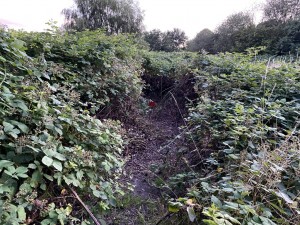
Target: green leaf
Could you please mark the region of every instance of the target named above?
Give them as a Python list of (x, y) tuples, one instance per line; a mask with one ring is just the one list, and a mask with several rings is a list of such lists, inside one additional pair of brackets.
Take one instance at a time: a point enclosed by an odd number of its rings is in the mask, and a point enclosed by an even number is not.
[(5, 132), (7, 133), (12, 131), (14, 129), (14, 125), (11, 124), (7, 122), (3, 121), (4, 131)]
[(240, 225), (241, 223), (236, 219), (232, 217), (227, 214), (225, 214), (224, 217), (225, 218), (228, 220), (230, 220), (232, 223)]
[(293, 204), (294, 203), (287, 194), (279, 190), (280, 191), (275, 192), (277, 196), (283, 199), (284, 199), (287, 204)]
[(194, 222), (195, 218), (196, 220), (196, 215), (194, 210), (193, 207), (187, 207), (187, 210), (189, 218), (191, 222)]
[(52, 156), (55, 158), (61, 161), (66, 161), (66, 157), (64, 155), (57, 152)]
[(204, 223), (208, 225), (220, 225), (215, 222), (214, 221), (205, 219), (206, 220), (203, 220)]
[(24, 47), (25, 43), (25, 42), (21, 40), (17, 39), (14, 40), (14, 41), (10, 43), (11, 46), (22, 51), (26, 49)]
[(181, 203), (177, 202), (176, 203), (170, 202), (172, 203), (169, 203), (168, 207), (168, 211), (171, 212), (175, 213), (179, 212), (179, 211), (183, 205)]
[(59, 171), (62, 171), (62, 163), (60, 161), (54, 160), (52, 166), (53, 164), (54, 168), (55, 168)]
[(54, 129), (58, 134), (62, 136), (63, 134), (62, 130), (57, 127), (54, 127)]
[(18, 134), (20, 134), (20, 130), (16, 129), (14, 129), (11, 131), (7, 133), (16, 139), (18, 138)]
[(28, 165), (28, 168), (32, 169), (36, 169), (37, 168), (36, 164), (32, 163)]
[(222, 203), (221, 202), (218, 198), (213, 195), (211, 196), (211, 200), (217, 207), (221, 208), (222, 207)]
[(28, 172), (28, 169), (25, 167), (21, 167), (23, 166), (19, 167), (16, 167), (18, 168), (14, 171), (19, 174), (26, 173)]
[(0, 169), (9, 167), (13, 165), (14, 165), (14, 163), (10, 161), (6, 160), (0, 160)]
[(0, 57), (0, 61), (5, 62), (6, 62), (6, 59), (1, 56)]
[(50, 181), (53, 181), (53, 177), (49, 175), (44, 173), (43, 176)]
[(26, 112), (28, 111), (28, 107), (26, 105), (24, 101), (21, 100), (17, 100), (13, 103), (16, 103), (14, 105), (19, 108)]
[(44, 164), (49, 167), (52, 165), (53, 161), (53, 159), (48, 157), (49, 156), (44, 156), (42, 160), (43, 164)]
[(24, 207), (20, 206), (19, 205), (17, 211), (18, 217), (23, 223), (26, 219), (26, 213)]
[(9, 121), (9, 122), (14, 125), (15, 125), (24, 133), (28, 133), (29, 131), (29, 127), (26, 125), (20, 122), (12, 120)]

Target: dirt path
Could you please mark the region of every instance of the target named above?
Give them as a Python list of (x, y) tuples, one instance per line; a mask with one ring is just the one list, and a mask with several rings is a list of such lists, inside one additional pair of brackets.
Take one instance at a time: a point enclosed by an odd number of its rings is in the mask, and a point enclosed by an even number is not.
[(179, 128), (182, 124), (182, 119), (179, 110), (175, 105), (173, 99), (169, 99), (158, 102), (157, 107), (151, 110), (145, 115), (136, 118), (136, 125), (128, 129), (130, 144), (126, 152), (128, 160), (125, 166), (126, 175), (123, 182), (128, 182), (135, 186), (133, 193), (128, 193), (124, 206), (117, 210), (111, 215), (108, 224), (130, 225), (147, 224), (153, 224), (167, 212), (165, 205), (162, 201), (162, 189), (155, 187), (160, 184), (163, 185), (170, 171), (175, 169), (176, 165), (177, 151), (178, 145), (181, 140), (179, 137)]

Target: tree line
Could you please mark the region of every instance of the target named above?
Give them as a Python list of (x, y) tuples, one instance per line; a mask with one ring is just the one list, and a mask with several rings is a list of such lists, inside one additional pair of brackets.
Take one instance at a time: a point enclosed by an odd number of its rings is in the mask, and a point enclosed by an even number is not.
[(267, 0), (263, 8), (263, 17), (261, 22), (255, 25), (252, 13), (246, 12), (240, 12), (231, 15), (227, 18), (213, 31), (206, 29), (199, 32), (194, 39), (188, 41), (185, 32), (177, 28), (169, 31), (163, 32), (158, 29), (146, 32), (143, 23), (144, 14), (135, 0), (74, 0), (75, 6), (72, 8), (62, 10), (66, 20), (64, 27), (67, 30), (74, 30), (81, 31), (86, 29), (93, 30), (101, 28), (105, 30), (108, 34), (131, 33), (135, 33), (145, 41), (149, 46), (150, 50), (171, 52), (186, 49), (190, 51), (205, 51), (210, 53), (227, 52), (244, 52), (248, 47), (266, 46), (266, 53), (273, 54), (282, 54), (297, 53), (300, 46), (300, 0)]
[(242, 12), (231, 15), (213, 31), (206, 29), (203, 30), (198, 33), (195, 38), (187, 43), (187, 49), (191, 51), (200, 51), (204, 50), (210, 53), (225, 52), (242, 52), (251, 47), (266, 46), (266, 53), (279, 55), (284, 54), (297, 54), (300, 46), (300, 0), (267, 0), (267, 1), (263, 8), (263, 17), (261, 22), (257, 25), (255, 25), (252, 14), (248, 12)]

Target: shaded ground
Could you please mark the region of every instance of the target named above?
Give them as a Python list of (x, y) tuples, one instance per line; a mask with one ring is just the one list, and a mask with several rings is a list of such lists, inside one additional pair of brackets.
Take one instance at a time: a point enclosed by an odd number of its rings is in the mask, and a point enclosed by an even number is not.
[[(194, 91), (194, 78), (192, 74), (187, 74), (177, 81), (164, 76), (151, 76), (144, 74), (143, 78), (146, 84), (144, 91), (145, 98), (139, 108), (141, 110), (130, 123), (125, 123), (126, 127), (129, 144), (125, 152), (125, 157), (128, 159), (124, 170), (127, 174), (121, 179), (124, 184), (128, 183), (132, 184), (134, 188), (132, 192), (127, 193), (120, 201), (117, 208), (105, 218), (108, 224), (113, 225), (135, 225), (144, 224), (148, 225), (157, 224), (162, 225), (173, 224), (170, 220), (166, 220), (168, 212), (166, 199), (177, 196), (172, 191), (175, 187), (169, 188), (166, 182), (170, 177), (184, 170), (182, 157), (184, 153), (185, 146), (184, 137), (181, 136), (179, 127), (184, 125), (184, 117), (187, 113), (186, 108), (186, 103), (198, 98)], [(155, 108), (150, 108), (148, 104), (150, 100), (154, 100), (157, 104)]]
[(124, 198), (120, 207), (111, 214), (107, 220), (108, 224), (128, 225), (135, 224), (154, 224), (168, 212), (163, 201), (163, 194), (169, 191), (165, 184), (168, 175), (177, 169), (178, 147), (182, 145), (182, 139), (179, 134), (179, 128), (183, 123), (183, 119), (181, 115), (183, 109), (180, 109), (175, 97), (171, 95), (161, 100), (155, 99), (158, 105), (146, 113), (137, 117), (135, 125), (128, 128), (129, 145), (126, 151), (126, 156), (128, 160), (125, 167), (126, 175), (123, 179), (124, 183), (128, 182), (135, 186), (133, 193), (128, 193)]

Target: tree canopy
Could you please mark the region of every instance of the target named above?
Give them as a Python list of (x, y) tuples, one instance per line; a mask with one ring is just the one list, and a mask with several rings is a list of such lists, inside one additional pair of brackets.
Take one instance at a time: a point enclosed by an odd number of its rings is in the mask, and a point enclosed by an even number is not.
[(188, 42), (187, 49), (191, 51), (199, 51), (204, 50), (210, 53), (213, 53), (214, 51), (214, 39), (215, 35), (211, 30), (207, 29), (203, 29), (202, 31), (198, 33), (194, 39)]
[(216, 46), (219, 51), (239, 51), (245, 48), (245, 44), (250, 46), (246, 47), (252, 47), (248, 40), (251, 39), (251, 35), (253, 34), (253, 30), (255, 26), (252, 15), (244, 12), (239, 12), (241, 13), (236, 13), (231, 15), (217, 28), (215, 32), (217, 36), (216, 37)]
[(133, 0), (74, 0), (76, 5), (72, 8), (64, 9), (62, 13), (63, 13), (67, 22), (63, 25), (67, 29), (74, 29), (80, 31), (85, 29), (94, 30), (100, 28), (105, 29), (108, 34), (129, 33), (134, 33), (141, 32), (143, 28), (143, 13), (136, 2)]
[(223, 52), (244, 52), (247, 48), (263, 46), (265, 47), (265, 53), (278, 55), (291, 54), (298, 54), (300, 47), (300, 0), (268, 0), (262, 9), (264, 17), (260, 23), (256, 25), (251, 14), (246, 12), (235, 13), (226, 18), (213, 32), (206, 29), (198, 33), (194, 39), (188, 42), (187, 49), (191, 51), (199, 51), (203, 49), (210, 53)]
[(156, 51), (164, 51), (168, 52), (177, 51), (183, 48), (184, 47), (187, 40), (187, 36), (186, 36), (185, 32), (177, 28), (172, 29), (174, 30), (163, 32), (157, 29), (147, 32), (144, 33), (144, 40), (148, 43), (151, 50)]
[(267, 0), (267, 2), (265, 5), (263, 9), (264, 17), (265, 20), (274, 20), (280, 22), (286, 22), (289, 20), (293, 20), (299, 18), (300, 14), (300, 0)]

